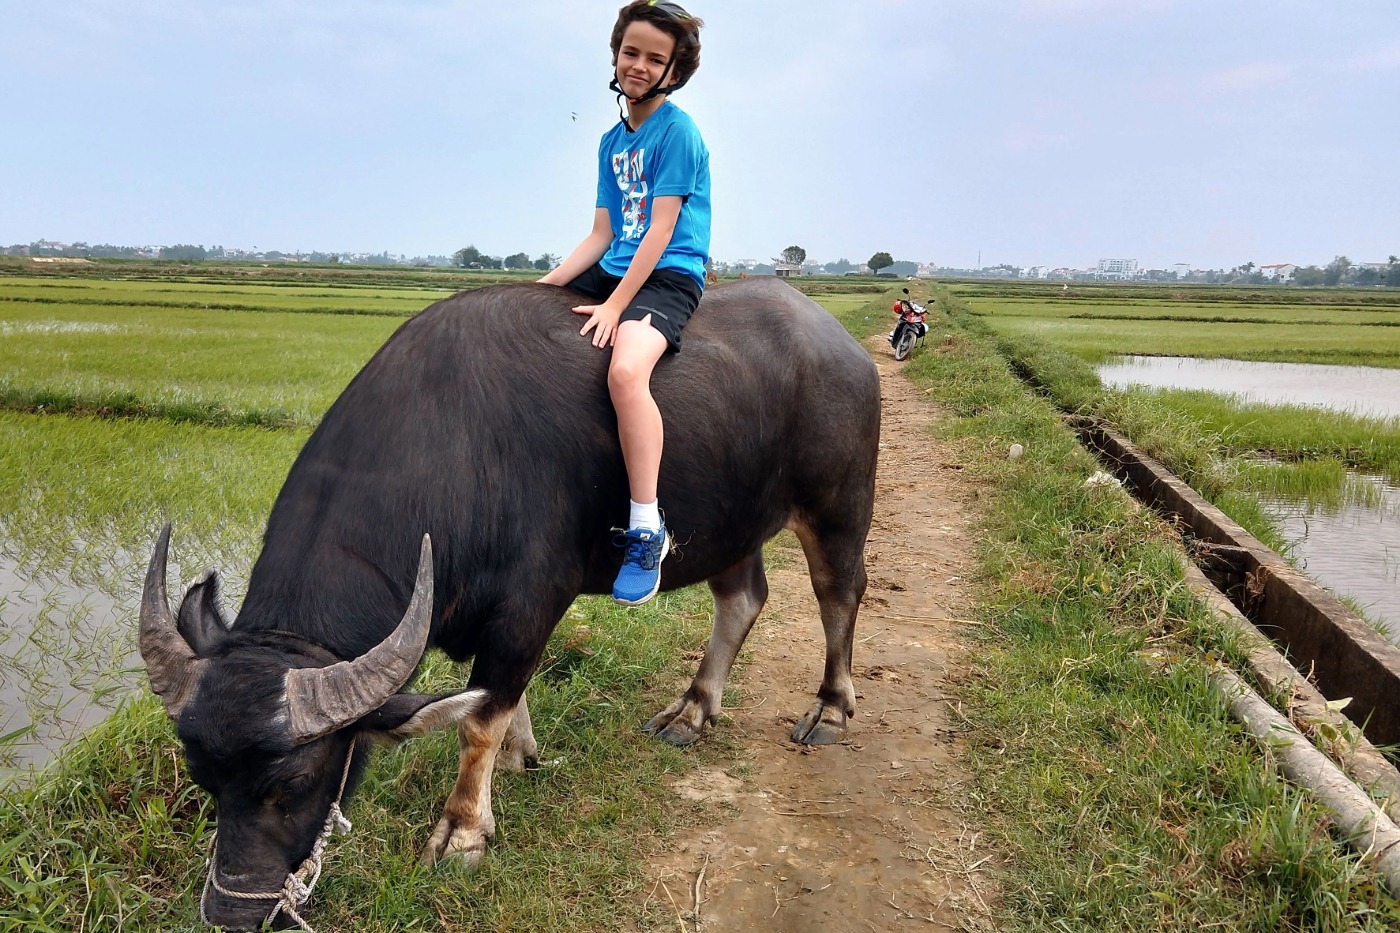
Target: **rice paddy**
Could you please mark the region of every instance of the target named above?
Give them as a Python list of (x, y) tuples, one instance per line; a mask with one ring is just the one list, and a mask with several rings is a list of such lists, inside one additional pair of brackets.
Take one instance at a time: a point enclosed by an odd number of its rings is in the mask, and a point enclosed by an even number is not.
[[(1257, 290), (1219, 288), (1211, 291), (1077, 284), (1058, 293), (1039, 284), (959, 285), (949, 295), (1001, 339), (1003, 350), (1067, 409), (1095, 412), (1115, 422), (1141, 445), (1153, 451), (1251, 531), (1282, 553), (1311, 551), (1310, 567), (1343, 566), (1348, 572), (1318, 580), (1371, 612), (1378, 627), (1393, 632), (1395, 558), (1386, 535), (1332, 534), (1323, 542), (1323, 522), (1302, 520), (1310, 513), (1384, 529), (1395, 527), (1389, 496), (1400, 482), (1400, 418), (1243, 396), (1245, 362), (1209, 380), (1218, 390), (1132, 387), (1105, 391), (1090, 366), (1130, 355), (1334, 364), (1292, 377), (1295, 382), (1313, 381), (1314, 394), (1356, 398), (1344, 408), (1361, 409), (1373, 402), (1374, 385), (1390, 384), (1389, 371), (1346, 367), (1400, 367), (1400, 296), (1393, 289)], [(1362, 578), (1350, 570), (1363, 563), (1378, 569)], [(1338, 382), (1334, 390), (1321, 392), (1324, 376)]]
[[(325, 282), (236, 281), (235, 270), (199, 269), (206, 282), (178, 281), (144, 266), (122, 265), (123, 280), (0, 277), (0, 571), (4, 661), (0, 666), (0, 784), (12, 779), (0, 802), (0, 931), (58, 929), (166, 929), (196, 926), (202, 864), (198, 849), (213, 816), (207, 796), (188, 781), (169, 722), (144, 685), (134, 645), (140, 581), (155, 532), (165, 520), (175, 525), (171, 588), (210, 565), (223, 571), (229, 606), (238, 606), (273, 498), (309, 432), (356, 371), (407, 316), (460, 288), (520, 277), (451, 275), (449, 288), (425, 287), (438, 274), (407, 270), (399, 285), (382, 270), (328, 270)], [(726, 753), (725, 739), (688, 756), (643, 736), (636, 727), (665, 703), (708, 633), (708, 595), (703, 589), (664, 595), (640, 610), (616, 611), (609, 601), (581, 599), (557, 631), (530, 691), (536, 734), (556, 768), (545, 774), (497, 778), (498, 854), (468, 885), (417, 867), (417, 850), (451, 781), (456, 739), (449, 730), (379, 757), (354, 805), (359, 834), (340, 845), (336, 871), (323, 882), (318, 921), (328, 928), (418, 928), (454, 916), (469, 928), (509, 930), (606, 929), (643, 922), (641, 899), (628, 899), (642, 847), (690, 815), (667, 790), (667, 776)], [(465, 672), (433, 655), (415, 689), (454, 689)], [(11, 771), (63, 750), (61, 756), (40, 773)]]
[(995, 331), (1005, 337), (1038, 336), (1095, 363), (1128, 354), (1400, 367), (1400, 296), (1392, 289), (1337, 289), (1296, 292), (1290, 289), (1176, 288), (1075, 283), (1066, 290), (1034, 283), (961, 283), (949, 289)]
[[(978, 558), (986, 583), (967, 710), (978, 783), (965, 791), (1005, 853), (1003, 924), (1024, 929), (1384, 929), (1400, 915), (1361, 865), (1335, 848), (1317, 806), (1281, 782), (1227, 723), (1195, 664), (1185, 657), (1163, 677), (1142, 655), (1165, 646), (1164, 618), (1217, 649), (1203, 611), (1186, 600), (1161, 531), (1116, 498), (1083, 494), (1086, 460), (1048, 406), (1009, 377), (989, 338), (963, 330), (915, 355), (907, 372), (952, 414), (956, 443), (995, 505)], [(228, 603), (236, 605), (274, 494), (324, 407), (404, 316), (453, 290), (502, 278), (423, 270), (252, 268), (113, 263), (80, 272), (85, 278), (6, 279), (0, 262), (0, 370), (8, 381), (0, 409), (0, 548), (16, 575), (58, 573), (114, 595), (115, 625), (59, 601), (44, 619), (109, 641), (101, 657), (120, 667), (131, 648), (136, 588), (156, 527), (167, 519), (177, 526), (174, 582), (212, 564), (232, 577)], [(318, 890), (314, 922), (322, 929), (674, 930), (674, 913), (648, 914), (638, 893), (646, 853), (704, 810), (676, 800), (667, 785), (679, 772), (733, 759), (724, 731), (684, 754), (640, 735), (636, 725), (670, 699), (708, 633), (708, 596), (691, 589), (621, 613), (602, 600), (579, 600), (556, 630), (529, 695), (547, 771), (496, 778), (497, 846), (474, 877), (420, 868), (416, 855), (451, 781), (456, 749), (450, 730), (378, 755), (350, 809), (357, 831), (341, 840)], [(189, 778), (165, 712), (150, 693), (91, 669), (95, 690), (126, 690), (115, 714), (67, 745), (58, 761), (0, 795), (0, 930), (193, 929), (213, 808)], [(888, 296), (825, 282), (818, 297), (862, 337), (887, 320)], [(415, 690), (458, 687), (464, 672), (431, 653)], [(1145, 423), (1190, 424), (1164, 408), (1126, 401)], [(1088, 392), (1093, 370), (1045, 364)], [(1012, 464), (1000, 455), (1009, 439), (1027, 439), (1027, 457)], [(1200, 476), (1227, 485), (1196, 444)]]

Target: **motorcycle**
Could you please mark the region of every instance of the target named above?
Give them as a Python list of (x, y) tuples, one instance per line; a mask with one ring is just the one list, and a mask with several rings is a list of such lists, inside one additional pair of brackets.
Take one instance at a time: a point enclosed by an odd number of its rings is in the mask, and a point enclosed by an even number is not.
[(893, 307), (894, 313), (900, 318), (895, 328), (888, 336), (889, 341), (894, 350), (894, 356), (897, 361), (902, 361), (908, 357), (916, 343), (921, 347), (928, 332), (927, 318), (928, 308), (910, 299), (908, 288), (903, 288), (904, 297), (896, 301)]

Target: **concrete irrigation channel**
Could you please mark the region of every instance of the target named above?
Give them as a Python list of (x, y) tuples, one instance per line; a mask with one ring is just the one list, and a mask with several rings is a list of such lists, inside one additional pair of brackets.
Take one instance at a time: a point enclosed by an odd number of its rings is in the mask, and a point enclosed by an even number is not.
[[(1144, 502), (1181, 528), (1192, 563), (1186, 567), (1187, 580), (1238, 637), (1256, 682), (1288, 715), (1280, 716), (1231, 672), (1222, 668), (1212, 678), (1234, 713), (1252, 734), (1277, 752), (1284, 771), (1292, 780), (1309, 788), (1334, 814), (1349, 843), (1373, 864), (1393, 894), (1400, 896), (1400, 832), (1392, 818), (1400, 818), (1400, 772), (1376, 747), (1400, 745), (1400, 651), (1333, 596), (1272, 551), (1156, 461), (1100, 420), (1081, 418), (1074, 423), (1081, 440)], [(1303, 733), (1328, 750), (1329, 761)]]

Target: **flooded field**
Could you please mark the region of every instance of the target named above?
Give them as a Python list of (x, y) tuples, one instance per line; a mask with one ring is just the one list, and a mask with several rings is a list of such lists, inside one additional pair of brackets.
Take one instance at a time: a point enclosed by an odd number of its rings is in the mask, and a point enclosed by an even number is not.
[[(37, 573), (6, 557), (0, 557), (0, 737), (0, 780), (44, 763), (78, 734), (104, 717), (136, 683), (134, 660), (135, 607), (140, 585), (116, 572), (105, 580), (81, 585), (61, 574)], [(126, 598), (112, 596), (112, 592), (128, 594)]]
[[(1279, 523), (1299, 567), (1340, 596), (1355, 600), (1369, 618), (1383, 625), (1391, 639), (1400, 643), (1400, 487), (1380, 477), (1352, 472), (1349, 481), (1373, 487), (1376, 494), (1364, 497), (1366, 501), (1325, 506), (1299, 498), (1266, 498), (1264, 503), (1267, 513)], [(1200, 390), (1234, 396), (1247, 403), (1315, 407), (1369, 417), (1400, 418), (1400, 370), (1363, 367), (1134, 356), (1098, 368), (1101, 380), (1109, 387)]]
[(1203, 390), (1236, 395), (1244, 401), (1277, 404), (1282, 403), (1334, 409), (1361, 415), (1381, 417), (1400, 417), (1400, 370), (1375, 367), (1293, 363), (1279, 363), (1183, 357), (1129, 356), (1098, 368), (1103, 385), (1117, 389), (1135, 386)]

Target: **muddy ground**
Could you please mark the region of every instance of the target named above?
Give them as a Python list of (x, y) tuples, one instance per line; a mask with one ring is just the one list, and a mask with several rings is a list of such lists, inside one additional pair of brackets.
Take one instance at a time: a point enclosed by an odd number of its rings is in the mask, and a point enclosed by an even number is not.
[(940, 413), (901, 375), (886, 343), (875, 337), (868, 345), (882, 376), (882, 428), (875, 517), (866, 551), (869, 584), (859, 617), (853, 667), (858, 708), (844, 744), (804, 749), (788, 739), (796, 718), (809, 707), (820, 681), (824, 649), (817, 606), (796, 539), (786, 536), (769, 570), (770, 596), (731, 681), (741, 697), (717, 728), (741, 738), (747, 755), (739, 766), (701, 770), (674, 787), (678, 795), (711, 805), (714, 818), (687, 833), (652, 860), (646, 895), (654, 909), (675, 913), (678, 932), (783, 931), (990, 930), (994, 889), (988, 870), (995, 856), (959, 804), (969, 774), (962, 763), (965, 741), (956, 687), (963, 679), (965, 617), (969, 608), (974, 496), (962, 474), (929, 429)]

